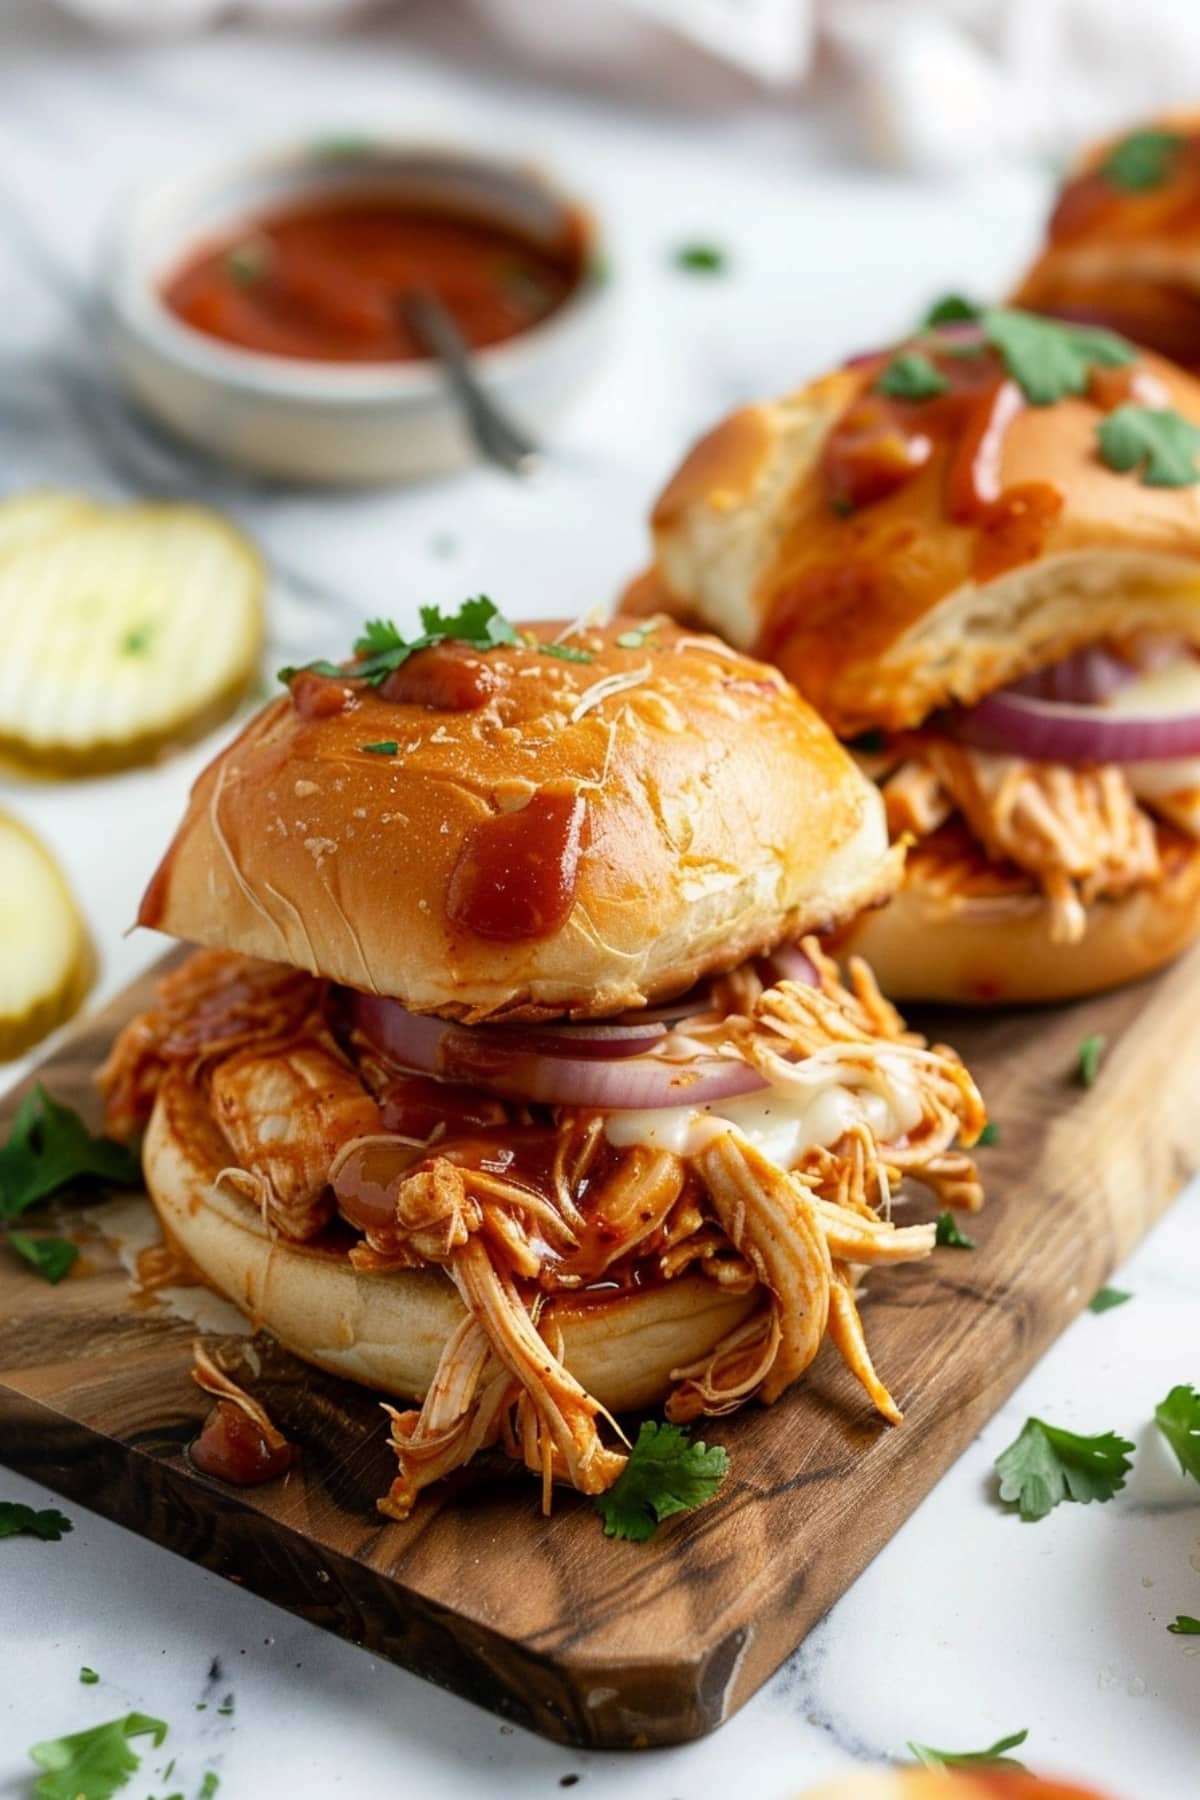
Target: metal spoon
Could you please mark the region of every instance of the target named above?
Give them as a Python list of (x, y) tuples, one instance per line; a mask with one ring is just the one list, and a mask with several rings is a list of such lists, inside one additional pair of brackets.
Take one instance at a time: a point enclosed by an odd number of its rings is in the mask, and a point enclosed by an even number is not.
[(404, 296), (401, 304), (407, 321), (420, 345), (440, 363), (461, 406), (464, 420), (481, 455), (509, 472), (523, 476), (533, 473), (543, 460), (540, 446), (507, 416), (485, 390), (475, 370), (470, 350), (447, 306), (430, 290), (416, 290)]

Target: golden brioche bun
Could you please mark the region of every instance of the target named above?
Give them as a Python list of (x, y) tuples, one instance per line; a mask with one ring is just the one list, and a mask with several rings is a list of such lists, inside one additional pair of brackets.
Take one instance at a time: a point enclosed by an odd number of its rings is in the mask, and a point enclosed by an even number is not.
[[(1049, 486), (1062, 495), (1061, 511), (1044, 522), (1036, 555), (987, 580), (973, 574), (978, 530), (948, 517), (944, 497), (949, 447), (939, 442), (923, 468), (893, 493), (843, 517), (832, 509), (818, 465), (830, 429), (875, 377), (871, 367), (840, 370), (781, 400), (743, 408), (696, 445), (664, 490), (653, 513), (654, 571), (632, 590), (635, 611), (665, 592), (667, 612), (693, 620), (777, 664), (840, 734), (914, 726), (943, 704), (967, 704), (1086, 643), (1144, 628), (1176, 632), (1200, 646), (1200, 487), (1147, 487), (1133, 474), (1117, 474), (1098, 458), (1095, 434), (1102, 410), (1084, 396), (1019, 410), (1004, 434), (999, 460), (1000, 487)], [(1167, 404), (1200, 426), (1200, 383), (1149, 354), (1138, 365)]]
[[(916, 1000), (977, 1005), (1059, 1002), (1097, 993), (1146, 976), (1179, 955), (1200, 932), (1200, 844), (1162, 827), (1158, 832), (1163, 875), (1155, 885), (1096, 900), (1087, 907), (1086, 932), (1077, 943), (1062, 943), (1051, 938), (1051, 906), (1030, 878), (992, 864), (961, 828), (950, 827), (910, 851), (902, 889), (884, 910), (867, 914), (834, 935), (832, 953), (861, 955), (870, 963), (884, 993), (899, 1003)], [(969, 858), (970, 894), (946, 886), (944, 850), (952, 841), (959, 867)]]
[[(179, 1071), (168, 1071), (159, 1090), (142, 1151), (148, 1191), (168, 1238), (178, 1246), (207, 1282), (296, 1355), (333, 1373), (394, 1396), (420, 1400), (430, 1384), (444, 1344), (465, 1314), (450, 1279), (434, 1268), (369, 1273), (356, 1271), (339, 1252), (293, 1243), (269, 1233), (254, 1205), (217, 1181), (231, 1154), (212, 1119), (205, 1099)], [(565, 1364), (588, 1391), (612, 1412), (641, 1409), (664, 1398), (672, 1370), (705, 1355), (755, 1308), (758, 1295), (732, 1296), (702, 1276), (689, 1276), (598, 1306), (559, 1300), (553, 1310), (565, 1344)]]
[[(334, 717), (305, 717), (288, 696), (269, 704), (196, 782), (186, 816), (142, 903), (138, 922), (193, 941), (297, 966), (357, 988), (396, 997), (409, 1009), (466, 1019), (604, 1015), (672, 994), (804, 930), (828, 928), (889, 893), (895, 878), (880, 798), (822, 722), (772, 670), (664, 621), (630, 647), (630, 621), (617, 619), (570, 637), (590, 660), (565, 661), (524, 644), (491, 650), (484, 660), (497, 691), (476, 711), (449, 711), (390, 700), (366, 687)], [(544, 791), (578, 797), (586, 807), (572, 904), (547, 934), (509, 942), (453, 922), (455, 883), (482, 823), (518, 813)], [(394, 756), (363, 748), (395, 741)], [(547, 644), (556, 627), (530, 628)]]
[[(1050, 224), (1046, 246), (1015, 289), (1012, 305), (1103, 322), (1191, 367), (1200, 360), (1200, 157), (1185, 155), (1163, 181), (1133, 189), (1102, 179), (1099, 170), (1128, 131), (1087, 146), (1070, 170)], [(1151, 120), (1139, 130), (1169, 130), (1194, 139), (1200, 132), (1200, 113), (1185, 110)]]

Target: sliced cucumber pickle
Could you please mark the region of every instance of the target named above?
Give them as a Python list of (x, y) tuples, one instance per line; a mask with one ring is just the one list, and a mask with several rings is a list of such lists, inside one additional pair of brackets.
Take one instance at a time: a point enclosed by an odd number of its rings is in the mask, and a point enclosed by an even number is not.
[[(143, 504), (106, 508), (70, 496), (43, 494), (0, 504), (0, 758), (35, 772), (64, 775), (101, 773), (151, 760), (172, 746), (192, 741), (233, 710), (255, 673), (262, 646), (265, 572), (254, 546), (217, 514), (185, 505)], [(5, 550), (5, 508), (25, 508), (25, 536), (9, 554)], [(22, 530), (9, 517), (15, 544)]]
[(63, 873), (49, 852), (27, 827), (11, 816), (0, 812), (0, 1063), (25, 1052), (76, 1011), (92, 981), (93, 959), (87, 931)]

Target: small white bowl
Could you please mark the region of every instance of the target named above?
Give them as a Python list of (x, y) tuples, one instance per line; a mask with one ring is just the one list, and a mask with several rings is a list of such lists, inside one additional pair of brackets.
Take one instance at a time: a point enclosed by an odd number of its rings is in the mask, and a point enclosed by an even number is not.
[(540, 439), (552, 426), (567, 399), (602, 356), (610, 307), (602, 246), (590, 214), (531, 165), (446, 145), (376, 139), (281, 146), (206, 165), (153, 183), (120, 207), (102, 243), (100, 273), (105, 335), (115, 366), (144, 409), (179, 436), (232, 464), (275, 477), (338, 486), (398, 482), (449, 471), (478, 460), (440, 367), (431, 361), (336, 364), (255, 353), (210, 337), (175, 317), (160, 299), (160, 283), (198, 243), (293, 199), (342, 192), (380, 191), (482, 214), (510, 224), (535, 241), (554, 242), (568, 216), (585, 223), (585, 273), (567, 299), (547, 319), (503, 343), (475, 352), (476, 366), (490, 394)]

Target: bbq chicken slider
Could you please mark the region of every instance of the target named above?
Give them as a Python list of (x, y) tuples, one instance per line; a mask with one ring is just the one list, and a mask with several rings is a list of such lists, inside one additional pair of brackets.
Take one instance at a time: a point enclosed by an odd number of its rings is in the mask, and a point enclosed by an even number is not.
[(1191, 369), (1200, 368), (1200, 114), (1171, 116), (1086, 149), (1059, 194), (1049, 222), (1046, 245), (1017, 288), (1014, 304), (1079, 322), (1107, 326)]
[(958, 302), (898, 350), (865, 356), (785, 399), (739, 411), (691, 451), (654, 511), (654, 566), (628, 597), (633, 610), (668, 609), (777, 664), (881, 781), (892, 833), (913, 843), (899, 899), (849, 933), (893, 996), (974, 1002), (1051, 1000), (1090, 993), (1146, 973), (1174, 956), (1200, 928), (1200, 508), (1200, 385), (1115, 336), (998, 308), (965, 318)]
[(167, 1235), (207, 1280), (303, 1358), (417, 1405), (389, 1410), (399, 1471), (383, 1510), (403, 1518), (424, 1486), (494, 1443), (552, 1480), (595, 1494), (619, 1477), (628, 1451), (611, 1415), (663, 1403), (676, 1422), (776, 1397), (810, 1364), (827, 1334), (887, 1419), (899, 1413), (868, 1359), (854, 1293), (857, 1268), (926, 1256), (933, 1227), (892, 1222), (892, 1197), (907, 1174), (947, 1204), (977, 1203), (974, 1169), (955, 1141), (973, 1142), (984, 1120), (977, 1092), (955, 1056), (908, 1033), (860, 963), (842, 980), (813, 938), (887, 897), (897, 877), (878, 791), (776, 671), (667, 623), (516, 629), (482, 600), (406, 642), (393, 626), (371, 625), (350, 660), (286, 672), (288, 687), (200, 777), (181, 827), (142, 903), (141, 922), (203, 946), (162, 981), (156, 1006), (124, 1031), (101, 1078), (114, 1132), (145, 1130), (145, 1177)]

